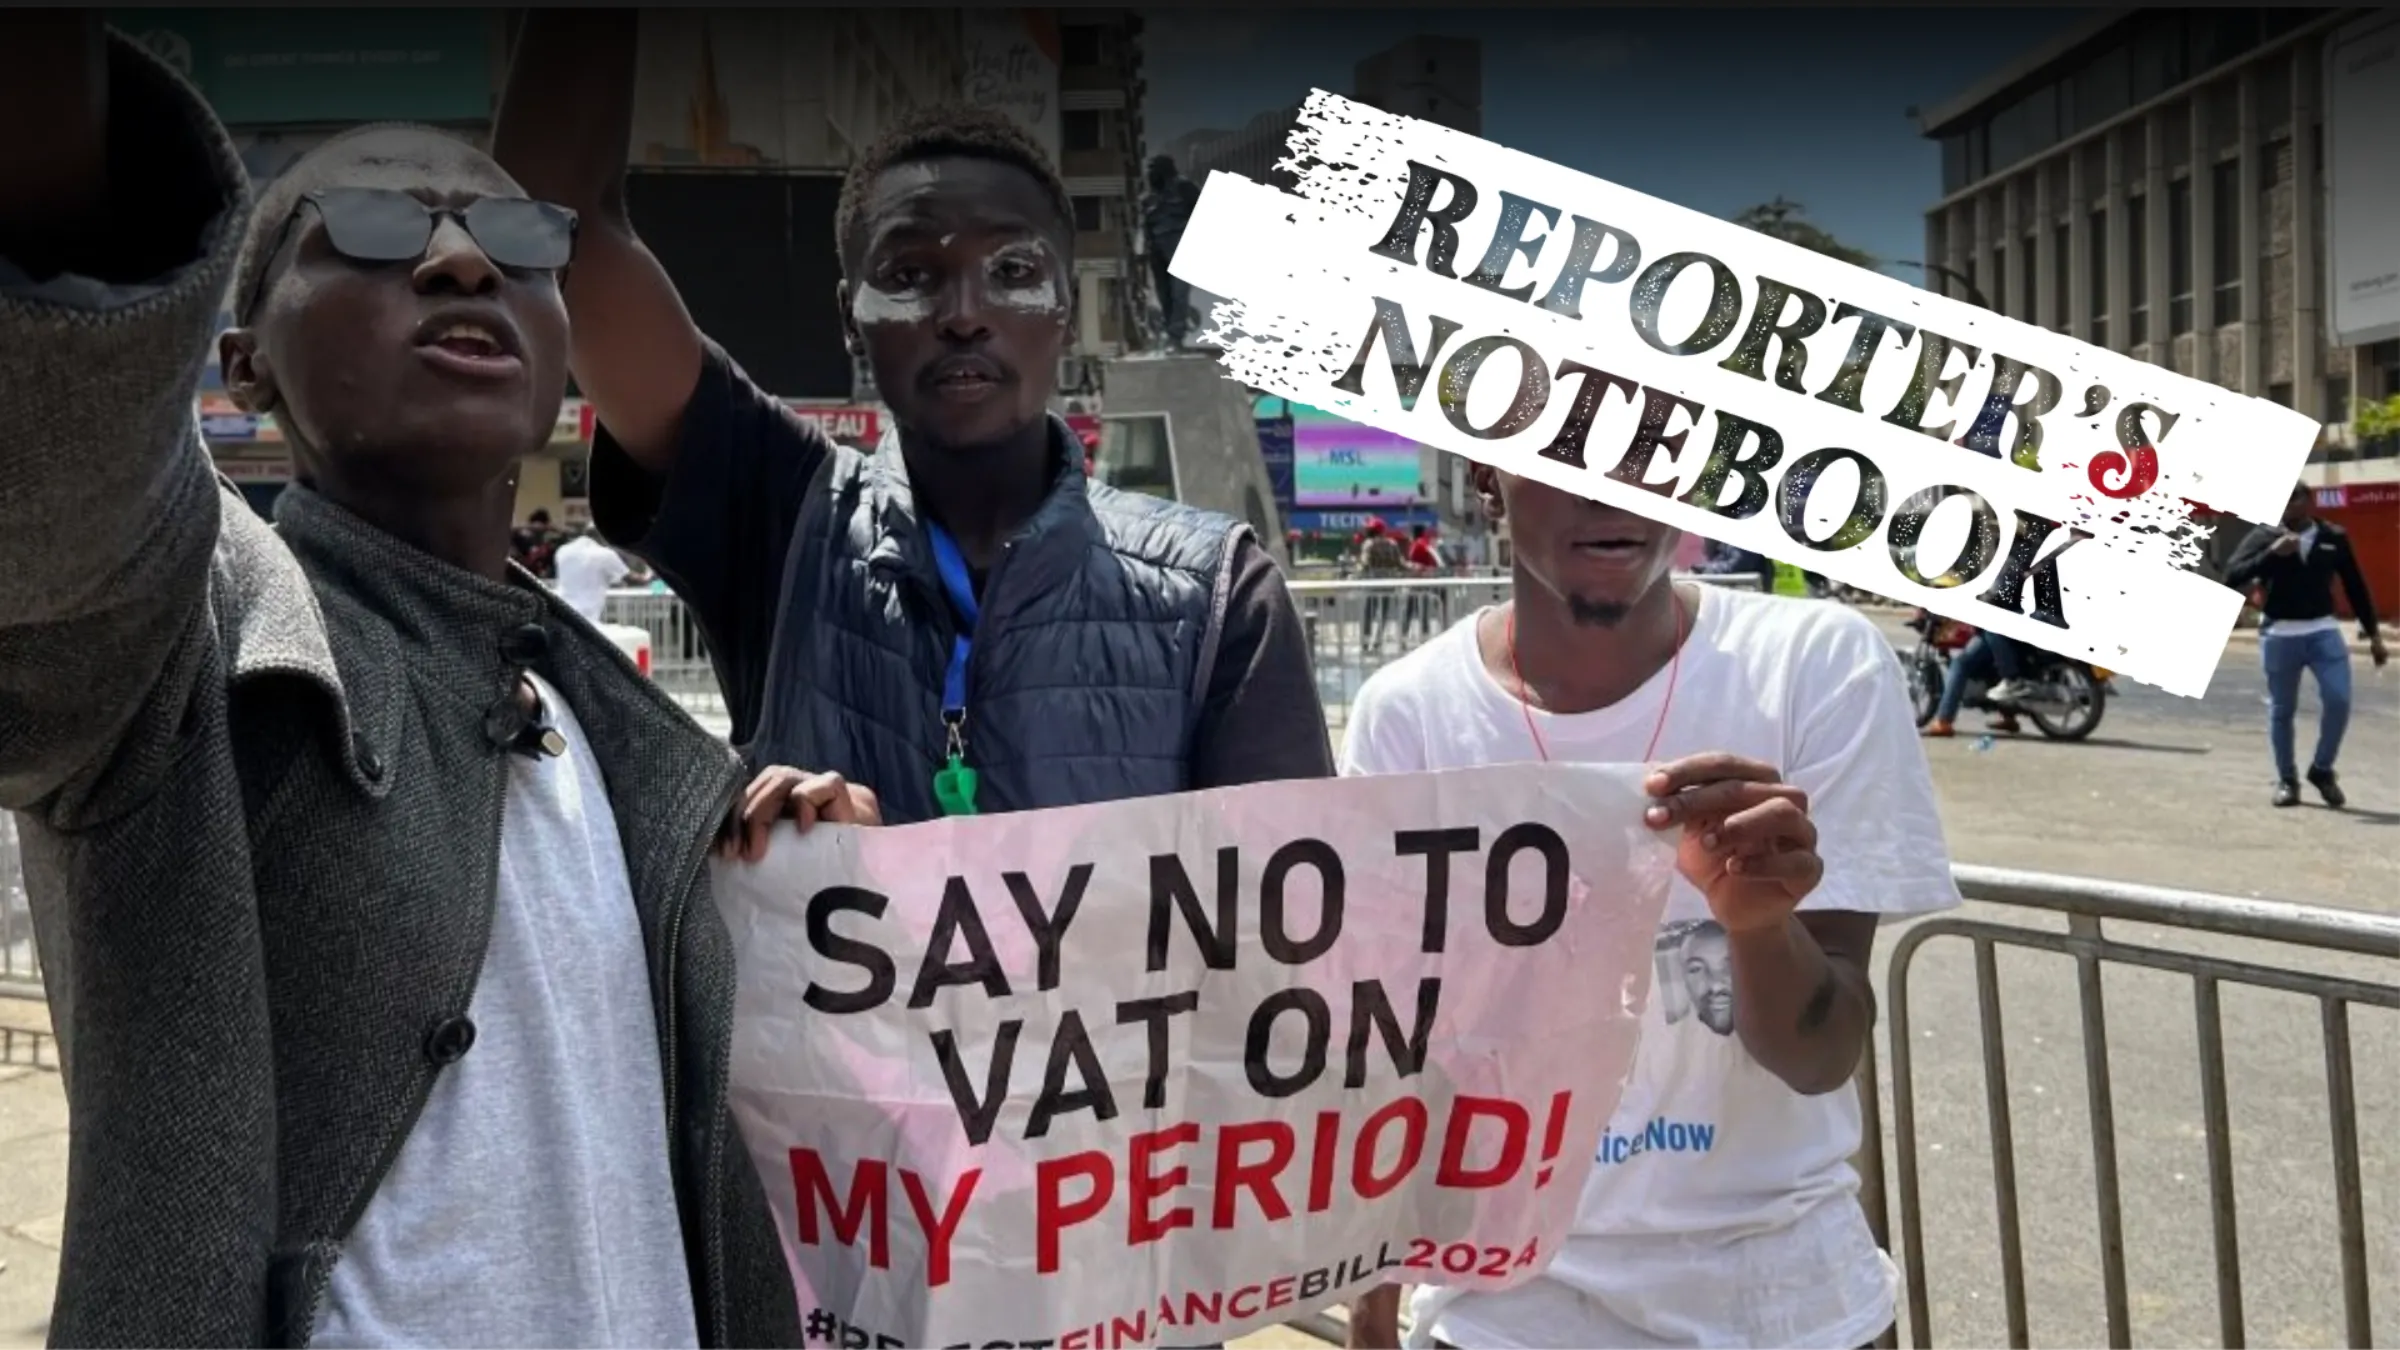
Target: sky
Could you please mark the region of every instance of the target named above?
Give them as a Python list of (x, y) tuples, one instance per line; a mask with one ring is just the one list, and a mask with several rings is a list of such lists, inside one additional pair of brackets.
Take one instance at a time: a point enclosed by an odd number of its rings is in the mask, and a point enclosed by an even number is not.
[(1356, 61), (1414, 33), (1479, 38), (1483, 44), (1483, 137), (1721, 218), (1781, 195), (1806, 207), (1806, 217), (1847, 243), (1885, 259), (1921, 259), (1925, 210), (1939, 194), (1939, 146), (1921, 136), (1908, 108), (1937, 108), (2093, 11), (2088, 9), (1701, 9), (1154, 10), (1145, 12), (1146, 140), (1153, 150), (1198, 127), (1230, 130), (1317, 87), (1348, 96)]

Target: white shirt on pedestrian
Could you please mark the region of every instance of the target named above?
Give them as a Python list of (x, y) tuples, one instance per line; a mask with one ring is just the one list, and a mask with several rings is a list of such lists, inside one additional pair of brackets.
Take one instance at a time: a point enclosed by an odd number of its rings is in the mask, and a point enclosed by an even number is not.
[(557, 551), (553, 560), (559, 592), (576, 611), (595, 624), (601, 623), (607, 592), (631, 572), (616, 550), (590, 535), (583, 535), (571, 540)]
[(549, 722), (567, 741), (560, 758), (510, 755), (490, 942), (467, 1012), (475, 1033), (464, 1055), (440, 1071), (396, 1158), (343, 1245), (310, 1344), (323, 1350), (394, 1346), (695, 1347), (699, 1338), (670, 1159), (659, 1026), (645, 945), (606, 784), (581, 727), (558, 690), (535, 678)]
[[(1853, 1088), (1803, 1096), (1751, 1058), (1734, 1030), (1725, 942), (1699, 892), (1677, 877), (1657, 940), (1658, 968), (1633, 1069), (1614, 1117), (1603, 1133), (1568, 1241), (1543, 1274), (1502, 1294), (1416, 1290), (1412, 1345), (1440, 1338), (1463, 1347), (1855, 1347), (1877, 1336), (1894, 1319), (1897, 1268), (1876, 1246), (1857, 1199), (1861, 1113)], [(1530, 714), (1553, 760), (1598, 763), (1638, 762), (1674, 686), (1656, 758), (1724, 750), (1770, 763), (1807, 792), (1826, 872), (1802, 909), (1914, 915), (1959, 904), (1930, 778), (1896, 657), (1872, 622), (1838, 604), (1705, 587), (1679, 660), (1616, 705), (1579, 715)], [(1472, 616), (1367, 681), (1353, 708), (1342, 754), (1345, 774), (1426, 771), (1540, 759), (1521, 704), (1486, 669)]]

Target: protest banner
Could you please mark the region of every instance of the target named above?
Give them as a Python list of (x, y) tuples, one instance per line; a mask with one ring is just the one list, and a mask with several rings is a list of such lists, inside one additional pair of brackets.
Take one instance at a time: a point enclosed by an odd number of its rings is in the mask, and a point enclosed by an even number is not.
[(1562, 1240), (1633, 1056), (1674, 855), (1643, 823), (1639, 767), (1536, 765), (1417, 775), (1269, 784), (1094, 806), (782, 836), (759, 865), (717, 863), (716, 892), (738, 952), (731, 1108), (773, 1203), (811, 1344), (870, 1346), (1213, 1345), (1395, 1281), (1503, 1288), (1539, 1273)]
[(1220, 172), (1211, 175), (1169, 270), (1220, 298), (1209, 340), (1234, 379), (1518, 474), (2191, 696), (2203, 694), (2240, 611), (2240, 596), (2194, 571), (2208, 528), (2193, 521), (2196, 504), (2259, 521), (2277, 518), (2319, 430), (2312, 419), (1917, 287), (1436, 124), (1376, 110), (1319, 90), (1307, 100), (1290, 140), (1299, 196)]

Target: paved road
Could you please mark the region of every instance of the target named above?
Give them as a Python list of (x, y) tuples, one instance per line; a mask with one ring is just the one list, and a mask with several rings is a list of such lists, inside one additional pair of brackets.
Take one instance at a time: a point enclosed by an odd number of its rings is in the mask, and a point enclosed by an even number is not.
[[(2256, 645), (2232, 645), (2205, 699), (2129, 686), (2091, 742), (2075, 746), (2005, 738), (1981, 752), (1969, 738), (1927, 746), (1956, 859), (2398, 913), (2400, 902), (2400, 670), (2356, 662), (2355, 713), (2341, 763), (2353, 809), (2272, 809)], [(2311, 998), (2231, 988), (2223, 996), (2244, 1305), (2252, 1345), (2330, 1345), (2344, 1340), (2321, 1012)], [(2193, 994), (2185, 977), (2112, 967), (2104, 977), (2135, 1344), (2219, 1343)], [(2099, 1344), (2105, 1339), (2078, 993), (2070, 960), (2004, 949), (1998, 959), (2034, 1344)], [(1911, 984), (1933, 1333), (1941, 1344), (2006, 1344), (1971, 950), (1960, 938), (1935, 938), (1920, 949)], [(2376, 1342), (2400, 1340), (2400, 1114), (2400, 1016), (2363, 1007), (2352, 1013), (2370, 1269), (2377, 1281)], [(2392, 962), (2290, 953), (2254, 943), (2112, 928), (2113, 937), (2393, 983)], [(2302, 744), (2313, 738), (2313, 693), (2303, 708)], [(1969, 906), (1971, 917), (2020, 921), (1989, 906)]]

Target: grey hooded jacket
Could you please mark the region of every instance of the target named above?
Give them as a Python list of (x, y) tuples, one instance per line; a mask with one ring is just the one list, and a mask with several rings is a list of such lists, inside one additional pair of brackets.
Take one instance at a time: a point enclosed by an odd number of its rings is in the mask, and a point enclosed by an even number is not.
[(75, 277), (36, 283), (0, 264), (0, 803), (16, 812), (71, 1112), (68, 1201), (51, 1339), (67, 1345), (304, 1345), (335, 1261), (445, 1063), (456, 1061), (492, 918), (509, 728), (487, 716), (530, 665), (572, 701), (606, 775), (651, 963), (675, 1186), (704, 1344), (798, 1344), (796, 1300), (760, 1184), (724, 1105), (734, 989), (731, 942), (706, 889), (705, 848), (739, 784), (735, 758), (638, 674), (605, 638), (525, 574), (498, 584), (431, 559), (299, 488), (288, 492), (271, 529), (214, 472), (194, 426), (194, 390), (250, 205), (242, 169), (224, 132), (189, 86), (124, 39), (111, 37), (113, 187), (160, 269), (145, 283), (107, 287)]

